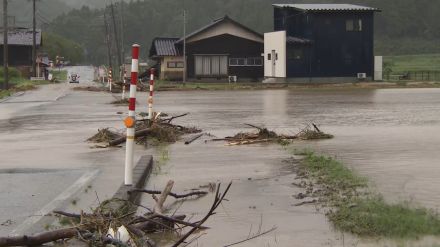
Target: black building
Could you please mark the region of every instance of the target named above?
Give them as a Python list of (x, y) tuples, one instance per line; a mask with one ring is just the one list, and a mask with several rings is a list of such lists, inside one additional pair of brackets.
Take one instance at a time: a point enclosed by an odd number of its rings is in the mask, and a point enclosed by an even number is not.
[[(186, 57), (187, 67), (186, 69), (187, 77), (191, 79), (222, 79), (232, 76), (236, 76), (238, 80), (255, 80), (263, 77), (263, 58), (262, 56), (264, 44), (263, 36), (226, 16), (218, 19), (207, 25), (186, 36)], [(158, 51), (179, 51), (174, 53), (165, 52), (163, 56), (174, 56), (173, 60), (180, 61), (176, 56), (182, 56), (184, 38), (181, 38), (174, 42), (175, 49), (172, 47), (168, 47), (170, 43), (162, 42), (165, 38), (161, 38), (154, 41), (150, 50), (150, 57), (154, 58), (161, 57)], [(176, 63), (167, 63), (173, 66), (177, 64)], [(161, 69), (164, 73), (166, 69)]]
[[(371, 79), (374, 74), (374, 14), (379, 9), (349, 4), (274, 4), (274, 31), (285, 31), (286, 41), (285, 54), (282, 54), (286, 64), (285, 77), (292, 78), (362, 78)], [(276, 62), (272, 61), (266, 61), (265, 66), (275, 66)], [(266, 69), (265, 75), (270, 77), (272, 69)], [(271, 52), (270, 47), (266, 47), (265, 53)]]

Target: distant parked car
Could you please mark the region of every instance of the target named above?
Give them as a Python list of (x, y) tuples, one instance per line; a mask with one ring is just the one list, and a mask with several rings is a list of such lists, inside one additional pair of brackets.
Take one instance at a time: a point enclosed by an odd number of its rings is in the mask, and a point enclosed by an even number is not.
[(69, 83), (79, 83), (79, 80), (80, 76), (77, 76), (79, 75), (73, 73), (73, 75), (72, 73), (69, 77), (70, 80)]

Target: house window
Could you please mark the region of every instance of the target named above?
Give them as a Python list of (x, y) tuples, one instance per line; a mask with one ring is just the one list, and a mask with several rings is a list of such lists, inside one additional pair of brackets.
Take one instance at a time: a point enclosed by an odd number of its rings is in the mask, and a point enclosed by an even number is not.
[(184, 67), (184, 63), (182, 62), (170, 61), (172, 62), (168, 62), (167, 65), (168, 68), (182, 68)]
[(271, 60), (271, 54), (269, 52), (267, 55), (267, 60)]
[(255, 66), (262, 66), (263, 64), (263, 59), (260, 57), (256, 58), (254, 58), (255, 62)]
[(195, 75), (198, 76), (207, 76), (211, 77), (218, 76), (224, 76), (228, 74), (228, 57), (224, 55), (195, 55)]
[(261, 57), (251, 57), (249, 58), (230, 58), (229, 61), (229, 66), (262, 66), (263, 62)]
[(229, 61), (229, 65), (232, 66), (244, 66), (245, 64), (245, 58), (230, 58)]
[(363, 26), (362, 19), (348, 19), (350, 20), (346, 20), (346, 31), (353, 32), (351, 31), (355, 31), (359, 32), (362, 31)]

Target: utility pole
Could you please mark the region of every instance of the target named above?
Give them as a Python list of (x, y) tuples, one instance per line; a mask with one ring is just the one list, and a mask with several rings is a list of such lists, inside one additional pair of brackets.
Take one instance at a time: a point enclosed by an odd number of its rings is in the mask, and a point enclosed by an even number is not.
[(3, 34), (4, 38), (3, 45), (4, 52), (3, 50), (4, 76), (4, 80), (3, 87), (6, 91), (9, 87), (9, 83), (8, 58), (8, 2), (7, 0), (3, 0), (3, 27)]
[(121, 31), (120, 29), (121, 35), (121, 46), (122, 64), (125, 64), (125, 55), (124, 38), (124, 15), (123, 0), (120, 0), (120, 25)]
[(183, 72), (183, 84), (187, 83), (186, 82), (186, 78), (187, 74), (186, 72), (187, 68), (186, 53), (186, 13), (185, 4), (185, 0), (184, 0), (183, 19), (183, 61), (184, 65)]
[(107, 8), (105, 8), (104, 11), (104, 23), (106, 35), (107, 50), (108, 56), (108, 62), (109, 68), (111, 68), (113, 67), (112, 63), (111, 50), (111, 42), (109, 30), (109, 26), (107, 21), (107, 17), (106, 14)]
[[(125, 56), (124, 37), (124, 17), (123, 0), (120, 0), (120, 20), (121, 46), (122, 68), (121, 66), (120, 77), (122, 82), (123, 80), (124, 82), (125, 72)], [(124, 88), (125, 90), (125, 87)]]
[(32, 73), (35, 78), (36, 76), (36, 0), (33, 0), (33, 38), (32, 55)]
[(118, 64), (118, 72), (121, 68), (122, 62), (121, 55), (121, 51), (118, 34), (117, 33), (117, 28), (115, 16), (114, 11), (114, 5), (112, 0), (110, 7), (111, 7), (111, 13), (112, 17), (115, 41), (117, 50)]

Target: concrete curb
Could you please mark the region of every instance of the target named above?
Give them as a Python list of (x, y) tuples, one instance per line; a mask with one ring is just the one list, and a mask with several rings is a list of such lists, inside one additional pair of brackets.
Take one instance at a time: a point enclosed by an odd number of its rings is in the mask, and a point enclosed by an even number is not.
[(133, 171), (133, 186), (126, 186), (123, 182), (118, 190), (111, 199), (119, 199), (130, 202), (134, 204), (139, 203), (141, 197), (141, 193), (129, 193), (130, 190), (135, 189), (143, 189), (151, 173), (153, 165), (153, 157), (150, 155), (146, 155), (141, 157)]

